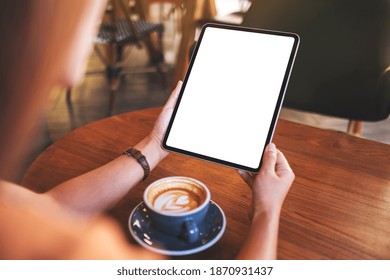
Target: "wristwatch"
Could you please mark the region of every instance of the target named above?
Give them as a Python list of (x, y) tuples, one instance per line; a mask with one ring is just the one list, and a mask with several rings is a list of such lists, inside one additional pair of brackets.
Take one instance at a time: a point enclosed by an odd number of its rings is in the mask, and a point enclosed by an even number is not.
[(144, 171), (144, 176), (142, 180), (143, 181), (147, 178), (150, 173), (150, 167), (147, 161), (145, 156), (138, 150), (132, 147), (131, 147), (127, 149), (123, 152), (123, 153), (131, 157), (132, 157), (140, 164)]

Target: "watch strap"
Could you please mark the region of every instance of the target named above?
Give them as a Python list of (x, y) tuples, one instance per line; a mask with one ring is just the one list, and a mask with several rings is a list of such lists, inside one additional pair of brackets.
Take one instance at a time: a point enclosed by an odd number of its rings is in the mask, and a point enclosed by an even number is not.
[(142, 179), (143, 182), (146, 179), (150, 173), (150, 167), (147, 161), (145, 156), (139, 150), (132, 147), (126, 149), (123, 153), (131, 157), (132, 157), (140, 164), (144, 171), (144, 175)]

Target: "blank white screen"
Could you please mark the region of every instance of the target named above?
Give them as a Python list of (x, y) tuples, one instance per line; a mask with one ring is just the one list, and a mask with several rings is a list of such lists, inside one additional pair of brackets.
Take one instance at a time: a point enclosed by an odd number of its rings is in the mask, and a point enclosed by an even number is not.
[(173, 147), (252, 168), (258, 168), (266, 140), (294, 42), (292, 37), (208, 27), (205, 32), (188, 80), (174, 121), (166, 145)]

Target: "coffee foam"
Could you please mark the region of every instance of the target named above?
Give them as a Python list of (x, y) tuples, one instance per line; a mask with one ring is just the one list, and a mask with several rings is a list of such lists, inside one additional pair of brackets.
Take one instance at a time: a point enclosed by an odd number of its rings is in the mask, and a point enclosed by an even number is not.
[(171, 212), (180, 213), (189, 211), (198, 207), (200, 203), (198, 197), (192, 193), (186, 190), (176, 189), (172, 189), (160, 194), (155, 198), (153, 206), (157, 210), (164, 212)]
[(205, 201), (206, 197), (205, 191), (193, 183), (185, 181), (174, 181), (170, 181), (162, 182), (153, 187), (153, 189), (148, 193), (148, 198), (152, 205), (154, 209), (160, 212), (173, 213), (182, 213), (190, 211), (198, 207)]

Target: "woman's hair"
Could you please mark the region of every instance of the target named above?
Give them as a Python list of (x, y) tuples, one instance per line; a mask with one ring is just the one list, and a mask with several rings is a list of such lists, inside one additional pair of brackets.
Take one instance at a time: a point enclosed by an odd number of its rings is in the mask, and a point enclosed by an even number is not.
[(32, 129), (52, 87), (60, 81), (71, 49), (75, 47), (75, 34), (80, 27), (81, 19), (88, 12), (88, 8), (94, 0), (5, 0), (0, 2), (0, 33), (2, 37), (0, 47), (0, 178), (7, 178), (9, 173), (15, 168), (14, 162), (20, 161), (20, 157), (26, 150), (25, 146), (34, 139), (25, 139), (32, 135), (27, 132)]

